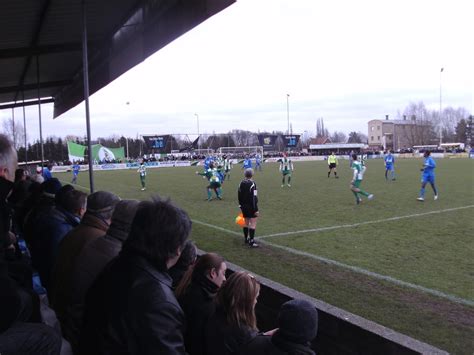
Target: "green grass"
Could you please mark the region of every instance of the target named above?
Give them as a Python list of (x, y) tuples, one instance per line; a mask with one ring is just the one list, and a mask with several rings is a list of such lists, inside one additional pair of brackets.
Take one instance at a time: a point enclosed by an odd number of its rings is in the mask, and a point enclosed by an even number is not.
[[(436, 171), (440, 199), (434, 202), (432, 190), (428, 186), (425, 203), (415, 201), (420, 187), (420, 160), (401, 160), (396, 164), (397, 181), (385, 182), (383, 162), (370, 160), (362, 187), (375, 195), (375, 199), (357, 206), (349, 187), (351, 172), (346, 161), (341, 161), (338, 169), (339, 179), (327, 178), (327, 166), (325, 162), (296, 162), (291, 188), (280, 188), (281, 180), (277, 164), (265, 164), (263, 172), (257, 172), (255, 178), (258, 185), (261, 215), (257, 229), (257, 236), (376, 221), (403, 216), (422, 215), (413, 217), (309, 233), (301, 233), (265, 238), (265, 241), (340, 262), (474, 302), (474, 228), (473, 207), (430, 214), (425, 213), (474, 205), (474, 161), (466, 159), (439, 159)], [(238, 167), (233, 167), (231, 180), (224, 183), (224, 200), (204, 202), (206, 181), (194, 174), (196, 168), (176, 168), (148, 169), (147, 191), (141, 193), (138, 175), (135, 171), (96, 172), (96, 189), (110, 190), (125, 198), (145, 199), (154, 194), (169, 197), (188, 212), (194, 221), (192, 237), (200, 248), (220, 253), (229, 260), (256, 273), (274, 280), (312, 296), (453, 353), (472, 353), (474, 349), (474, 308), (413, 289), (404, 287), (343, 268), (266, 245), (253, 251), (243, 247), (243, 238), (224, 231), (202, 225), (198, 221), (240, 233), (240, 228), (233, 222), (239, 211), (236, 191), (243, 171)], [(88, 186), (87, 174), (80, 173), (79, 185)], [(69, 179), (71, 175), (57, 174), (60, 179)]]

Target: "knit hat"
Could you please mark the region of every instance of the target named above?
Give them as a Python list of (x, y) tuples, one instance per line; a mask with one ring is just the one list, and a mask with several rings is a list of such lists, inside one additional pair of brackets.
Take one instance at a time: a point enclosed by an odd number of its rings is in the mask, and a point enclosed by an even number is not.
[(74, 188), (72, 185), (68, 184), (67, 184), (63, 186), (56, 192), (55, 197), (55, 202), (56, 206), (64, 207), (63, 206), (64, 200), (64, 196), (69, 192), (75, 189)]
[(46, 181), (42, 184), (43, 186), (43, 194), (49, 197), (54, 198), (56, 194), (60, 189), (62, 186), (61, 182), (56, 178), (51, 178)]
[(120, 198), (114, 194), (110, 192), (104, 191), (98, 191), (89, 195), (87, 199), (87, 213), (100, 213), (111, 212), (115, 207), (120, 200)]
[(122, 200), (118, 202), (113, 213), (111, 223), (107, 233), (108, 235), (120, 240), (123, 242), (127, 239), (130, 230), (131, 224), (136, 213), (139, 204), (139, 200)]
[(317, 336), (318, 322), (318, 314), (317, 310), (313, 304), (305, 300), (300, 300), (296, 299), (287, 302), (282, 305), (279, 312), (278, 318), (279, 332), (282, 338), (286, 339), (289, 341), (301, 344), (305, 344), (313, 340)]

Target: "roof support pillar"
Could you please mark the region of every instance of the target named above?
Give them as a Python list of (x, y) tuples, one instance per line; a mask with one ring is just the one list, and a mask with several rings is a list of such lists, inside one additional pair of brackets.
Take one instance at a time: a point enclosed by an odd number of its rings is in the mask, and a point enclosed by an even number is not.
[(40, 136), (41, 156), (41, 166), (43, 169), (44, 165), (44, 148), (43, 144), (42, 127), (42, 119), (41, 106), (40, 85), (40, 78), (39, 61), (39, 57), (37, 54), (36, 58), (36, 62), (37, 80), (38, 87), (37, 88), (38, 103), (39, 127)]
[(94, 183), (93, 164), (92, 151), (91, 136), (90, 121), (89, 98), (89, 88), (88, 65), (88, 58), (87, 35), (87, 22), (86, 5), (84, 0), (82, 2), (82, 38), (83, 60), (83, 71), (84, 89), (84, 93), (86, 116), (87, 138), (89, 173), (90, 189), (91, 194), (94, 192)]
[(26, 117), (24, 101), (24, 92), (22, 92), (22, 99), (23, 105), (22, 109), (23, 111), (23, 116), (24, 134), (25, 154), (25, 160), (26, 166), (28, 169), (28, 153), (27, 138)]
[(16, 149), (17, 146), (16, 141), (15, 123), (15, 112), (13, 107), (12, 109), (12, 128), (13, 140), (14, 148)]

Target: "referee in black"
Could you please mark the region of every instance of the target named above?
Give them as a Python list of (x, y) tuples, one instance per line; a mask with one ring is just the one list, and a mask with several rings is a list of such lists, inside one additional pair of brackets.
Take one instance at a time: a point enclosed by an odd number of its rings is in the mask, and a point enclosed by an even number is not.
[(238, 194), (239, 208), (240, 206), (245, 221), (245, 225), (243, 228), (245, 242), (249, 247), (254, 248), (258, 247), (258, 244), (254, 241), (257, 218), (259, 215), (258, 206), (257, 187), (255, 183), (252, 179), (253, 175), (253, 170), (250, 168), (245, 170), (244, 174), (244, 178), (239, 185)]

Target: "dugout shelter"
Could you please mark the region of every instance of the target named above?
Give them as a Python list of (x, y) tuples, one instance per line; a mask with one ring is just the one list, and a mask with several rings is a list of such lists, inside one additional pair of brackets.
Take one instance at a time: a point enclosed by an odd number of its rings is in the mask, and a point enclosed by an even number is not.
[[(42, 144), (41, 105), (54, 103), (54, 119), (84, 101), (88, 143), (90, 152), (91, 130), (88, 96), (99, 90), (136, 65), (177, 38), (230, 5), (237, 0), (194, 0), (190, 1), (168, 0), (4, 0), (1, 5), (0, 18), (0, 110), (11, 109), (14, 121), (16, 108), (37, 105), (40, 130), (40, 140)], [(94, 191), (92, 162), (89, 158), (90, 188)], [(26, 129), (25, 113), (23, 109), (23, 123)]]

